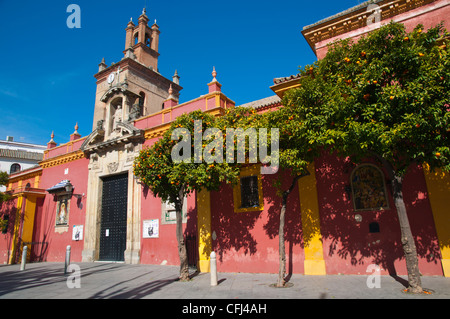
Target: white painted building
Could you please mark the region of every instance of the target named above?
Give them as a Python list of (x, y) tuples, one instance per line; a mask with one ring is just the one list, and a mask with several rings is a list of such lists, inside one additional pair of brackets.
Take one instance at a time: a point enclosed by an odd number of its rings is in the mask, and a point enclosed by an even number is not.
[[(14, 141), (13, 137), (7, 136), (6, 140), (0, 140), (0, 171), (6, 172), (10, 174), (20, 171), (36, 166), (43, 158), (43, 154), (46, 149), (46, 145), (41, 145), (26, 143), (18, 142)], [(0, 191), (4, 191), (7, 189), (3, 186), (1, 186)]]

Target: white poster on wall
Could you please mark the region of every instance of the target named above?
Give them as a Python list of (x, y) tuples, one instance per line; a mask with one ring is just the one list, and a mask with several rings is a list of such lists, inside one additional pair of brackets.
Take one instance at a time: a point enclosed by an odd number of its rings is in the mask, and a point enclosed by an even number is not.
[(143, 238), (158, 238), (159, 236), (159, 221), (158, 219), (155, 219), (151, 220), (144, 220), (143, 223)]
[(74, 225), (73, 227), (72, 240), (77, 241), (78, 241), (83, 239), (83, 225)]

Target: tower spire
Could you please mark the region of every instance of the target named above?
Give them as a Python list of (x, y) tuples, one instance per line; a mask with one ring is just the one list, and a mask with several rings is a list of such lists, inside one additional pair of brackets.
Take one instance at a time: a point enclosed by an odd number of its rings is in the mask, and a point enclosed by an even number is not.
[(54, 131), (52, 131), (51, 135), (51, 139), (47, 144), (47, 149), (49, 149), (53, 148), (57, 146), (57, 144), (54, 140)]
[[(144, 7), (136, 25), (130, 20), (127, 25), (126, 30), (125, 48), (123, 52), (125, 58), (129, 57), (135, 59), (142, 64), (156, 71), (158, 70), (159, 44), (159, 33), (160, 35), (159, 27), (156, 23), (149, 27), (149, 19), (146, 14), (146, 8)], [(129, 48), (133, 49), (132, 53)]]
[(213, 65), (213, 69), (212, 73), (213, 79), (208, 85), (209, 89), (209, 93), (216, 92), (220, 92), (221, 90), (221, 84), (216, 80), (217, 73), (214, 66)]

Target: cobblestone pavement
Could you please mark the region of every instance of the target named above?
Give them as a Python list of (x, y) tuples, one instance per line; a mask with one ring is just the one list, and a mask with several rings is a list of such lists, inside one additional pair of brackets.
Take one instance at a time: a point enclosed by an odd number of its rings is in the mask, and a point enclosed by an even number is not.
[(369, 275), (336, 275), (318, 276), (292, 275), (288, 282), (293, 285), (288, 288), (275, 288), (271, 286), (277, 279), (277, 274), (223, 273), (218, 273), (218, 286), (211, 286), (209, 273), (192, 273), (192, 279), (188, 282), (181, 282), (177, 280), (179, 270), (177, 266), (142, 265), (130, 265), (119, 263), (72, 263), (73, 270), (78, 268), (80, 272), (69, 272), (64, 275), (64, 263), (29, 263), (24, 271), (20, 271), (20, 265), (0, 265), (0, 298), (5, 299), (108, 299), (112, 298), (125, 299), (178, 299), (182, 300), (193, 299), (450, 299), (450, 278), (431, 276), (422, 277), (423, 287), (431, 290), (431, 294), (412, 295), (404, 293), (406, 282), (406, 276), (394, 278), (390, 276), (380, 276), (379, 288), (368, 288)]

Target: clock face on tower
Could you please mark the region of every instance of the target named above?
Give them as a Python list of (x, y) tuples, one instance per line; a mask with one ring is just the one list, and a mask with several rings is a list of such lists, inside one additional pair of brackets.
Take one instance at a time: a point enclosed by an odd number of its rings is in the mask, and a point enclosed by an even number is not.
[(110, 84), (114, 81), (115, 75), (116, 74), (112, 73), (108, 76), (107, 82), (108, 80), (109, 85)]

